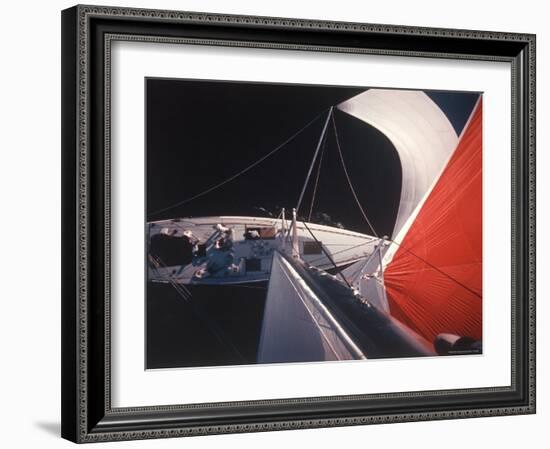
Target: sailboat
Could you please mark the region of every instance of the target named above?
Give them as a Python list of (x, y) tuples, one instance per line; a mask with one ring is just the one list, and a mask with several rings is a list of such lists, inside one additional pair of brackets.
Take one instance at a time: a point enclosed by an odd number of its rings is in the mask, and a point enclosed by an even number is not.
[[(283, 208), (278, 218), (226, 216), (177, 218), (148, 222), (148, 277), (151, 282), (171, 283), (177, 289), (187, 284), (200, 285), (247, 284), (253, 282), (269, 282), (257, 359), (259, 363), (428, 356), (439, 354), (475, 354), (481, 352), (481, 195), (481, 123), (482, 101), (479, 97), (460, 136), (455, 131), (445, 114), (422, 90), (369, 89), (329, 109), (323, 117), (323, 127), (298, 201), (288, 214)], [(372, 226), (349, 177), (338, 139), (333, 109), (341, 110), (351, 120), (358, 120), (381, 131), (393, 145), (401, 161), (402, 185), (398, 213), (391, 236), (379, 236)], [(322, 225), (297, 218), (330, 123), (334, 128), (337, 147), (350, 191), (371, 233), (359, 233), (333, 226)]]

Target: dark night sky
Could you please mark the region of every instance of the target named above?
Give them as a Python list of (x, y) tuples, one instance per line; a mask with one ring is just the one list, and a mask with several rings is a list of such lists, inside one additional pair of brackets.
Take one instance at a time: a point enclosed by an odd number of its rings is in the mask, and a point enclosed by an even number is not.
[[(154, 212), (197, 194), (238, 172), (275, 148), (316, 116), (329, 108), (361, 92), (367, 88), (161, 79), (146, 80), (147, 140), (147, 211), (149, 220), (178, 217), (221, 215), (244, 215), (265, 216), (263, 209), (278, 214), (280, 207), (295, 207), (322, 130), (324, 115), (274, 155), (250, 171), (214, 192), (181, 206), (159, 213)], [(397, 211), (401, 185), (400, 162), (392, 144), (379, 131), (348, 115), (336, 110), (335, 114), (340, 143), (353, 185), (367, 214), (380, 235), (391, 234)], [(329, 125), (314, 213), (325, 213), (348, 229), (371, 233), (354, 202), (340, 163), (332, 127)], [(456, 130), (460, 132), (473, 107), (477, 93), (427, 92), (447, 115)], [(300, 214), (307, 216), (311, 200), (315, 175), (314, 170)]]

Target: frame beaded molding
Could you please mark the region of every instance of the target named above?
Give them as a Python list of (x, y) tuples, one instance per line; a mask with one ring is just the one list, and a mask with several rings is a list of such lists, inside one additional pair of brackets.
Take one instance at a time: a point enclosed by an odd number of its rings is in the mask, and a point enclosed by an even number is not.
[[(111, 440), (129, 440), (202, 435), (358, 425), (506, 415), (535, 412), (535, 161), (535, 36), (527, 34), (358, 23), (185, 12), (80, 5), (77, 12), (78, 64), (77, 78), (78, 98), (78, 178), (77, 262), (78, 316), (77, 328), (78, 342), (78, 442), (95, 442)], [(88, 246), (86, 237), (88, 228), (88, 94), (88, 68), (89, 58), (87, 44), (89, 18), (102, 16), (134, 18), (179, 23), (211, 23), (283, 28), (367, 32), (421, 36), (454, 37), (473, 39), (528, 42), (528, 60), (530, 77), (528, 95), (529, 118), (528, 155), (528, 291), (529, 316), (528, 339), (529, 346), (528, 361), (529, 369), (528, 384), (529, 396), (528, 405), (521, 407), (491, 408), (336, 418), (273, 421), (268, 423), (258, 423), (185, 427), (166, 430), (88, 433), (87, 410), (87, 312)], [(395, 51), (354, 48), (247, 42), (120, 35), (112, 34), (105, 37), (105, 102), (106, 112), (105, 135), (105, 179), (106, 183), (105, 204), (105, 292), (106, 344), (105, 403), (107, 416), (129, 411), (165, 411), (214, 406), (235, 405), (235, 403), (197, 404), (110, 409), (110, 399), (110, 84), (111, 42), (116, 40), (203, 45), (217, 45), (330, 52), (397, 55), (438, 58), (473, 59), (512, 62), (511, 58), (429, 52)], [(312, 402), (330, 399), (357, 399), (448, 395), (474, 391), (509, 391), (512, 387), (491, 387), (487, 388), (327, 397), (320, 397), (238, 402), (243, 405), (274, 404)], [(512, 333), (515, 334), (516, 313), (512, 313)], [(518, 174), (513, 163), (513, 183)], [(517, 213), (513, 204), (511, 214)], [(512, 98), (512, 110), (516, 103)], [(515, 305), (514, 288), (512, 301)], [(516, 355), (513, 347), (512, 359)]]

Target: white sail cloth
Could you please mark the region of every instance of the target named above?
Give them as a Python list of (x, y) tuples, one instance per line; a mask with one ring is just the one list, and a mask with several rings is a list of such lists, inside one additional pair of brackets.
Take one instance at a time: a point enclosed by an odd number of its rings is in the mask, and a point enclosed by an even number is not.
[(406, 231), (403, 226), (412, 222), (409, 218), (413, 215), (417, 206), (439, 175), (457, 145), (458, 137), (450, 122), (438, 106), (423, 91), (376, 89), (370, 89), (338, 105), (337, 108), (371, 125), (379, 130), (391, 141), (399, 155), (402, 172), (402, 185), (400, 201), (396, 222), (391, 236), (395, 238), (401, 230)]
[(286, 259), (277, 252), (273, 256), (272, 267), (264, 313), (257, 362), (262, 363), (278, 363), (298, 361), (349, 360), (366, 358), (328, 310)]

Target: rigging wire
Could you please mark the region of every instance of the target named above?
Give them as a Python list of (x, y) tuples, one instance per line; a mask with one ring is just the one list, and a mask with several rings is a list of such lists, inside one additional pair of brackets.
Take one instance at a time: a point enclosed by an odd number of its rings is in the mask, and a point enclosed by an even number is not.
[[(168, 282), (178, 294), (191, 308), (199, 319), (201, 319), (220, 344), (230, 351), (239, 359), (244, 362), (246, 360), (234, 343), (230, 340), (225, 332), (214, 322), (202, 308), (192, 300), (192, 295), (185, 285), (177, 282), (170, 273), (168, 276)], [(169, 268), (159, 256), (154, 257), (149, 254), (149, 259), (158, 276), (162, 276), (159, 270), (161, 268)]]
[(351, 182), (343, 156), (340, 145), (337, 131), (335, 117), (332, 113), (332, 121), (334, 133), (335, 138), (340, 159), (347, 181), (356, 203), (364, 218), (367, 223), (375, 236), (379, 237), (374, 228), (372, 224), (368, 218), (360, 202)]
[[(451, 276), (435, 266), (400, 243), (390, 238), (384, 240), (386, 240), (397, 245), (399, 247), (408, 252), (413, 256), (417, 258), (435, 270), (439, 272), (470, 292), (481, 299), (481, 295)], [(348, 248), (343, 249), (332, 253), (332, 256), (334, 256), (344, 252), (350, 251), (359, 247), (372, 243), (372, 241), (367, 241)], [(310, 264), (314, 264), (326, 258), (324, 256), (309, 261)]]
[(321, 152), (319, 159), (319, 163), (317, 171), (316, 176), (313, 193), (312, 192), (312, 197), (308, 218), (308, 222), (311, 222), (311, 219), (317, 191), (318, 183), (321, 171), (322, 164), (323, 160), (323, 156), (325, 151), (327, 139), (325, 135), (323, 142)]
[[(342, 153), (339, 141), (334, 114), (332, 112), (332, 121), (336, 143), (343, 169), (351, 191), (358, 206), (362, 214), (375, 236), (379, 237), (367, 216), (359, 201), (359, 200), (351, 182)], [(442, 270), (404, 246), (402, 244), (391, 238), (387, 238), (387, 240), (395, 244), (400, 248), (401, 248), (420, 260), (430, 267), (451, 280), (479, 298), (482, 296), (472, 289)]]
[(468, 291), (482, 300), (482, 296), (474, 290), (453, 277), (444, 271), (429, 262), (425, 259), (415, 253), (400, 243), (392, 239), (387, 239), (392, 242), (396, 244), (399, 248), (401, 248), (420, 260), (430, 267), (448, 278)]
[(315, 236), (308, 226), (307, 225), (305, 221), (302, 221), (302, 224), (311, 235), (314, 240), (320, 245), (321, 249), (325, 254), (326, 258), (332, 263), (334, 267), (345, 283), (349, 288), (353, 288), (352, 287), (346, 278), (340, 270), (338, 270), (338, 267), (328, 251), (325, 248), (322, 244)]
[(316, 121), (322, 115), (319, 114), (274, 149), (250, 165), (226, 179), (195, 195), (184, 200), (175, 203), (169, 206), (151, 212), (150, 215), (155, 215), (188, 203), (209, 193), (232, 181), (247, 172), (261, 163), (277, 152), (290, 142)]
[(322, 142), (325, 136), (326, 131), (331, 117), (333, 112), (333, 107), (331, 106), (328, 112), (323, 128), (320, 139), (319, 140), (309, 169), (302, 189), (296, 206), (296, 214), (300, 209), (300, 207), (306, 190), (309, 182), (310, 177), (318, 155)]
[[(331, 253), (333, 256), (342, 253), (349, 251), (368, 244), (372, 244), (374, 240), (374, 237), (373, 240), (369, 240), (356, 245), (350, 246), (352, 247), (342, 249), (335, 252)], [(312, 264), (320, 261), (326, 258), (324, 257), (326, 256), (322, 256), (309, 261)]]

